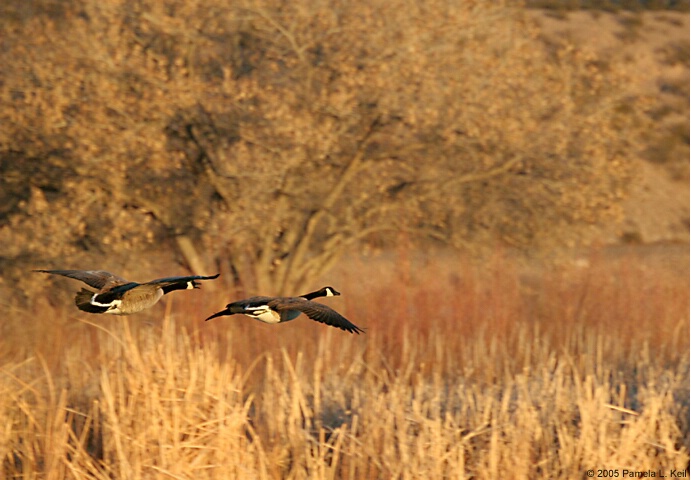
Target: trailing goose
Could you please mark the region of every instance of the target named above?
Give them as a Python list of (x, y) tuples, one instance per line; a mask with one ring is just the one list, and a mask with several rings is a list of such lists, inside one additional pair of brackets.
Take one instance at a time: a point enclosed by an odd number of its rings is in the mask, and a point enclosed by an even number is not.
[(303, 313), (311, 319), (352, 333), (365, 333), (362, 329), (353, 324), (337, 312), (326, 305), (312, 301), (315, 298), (341, 295), (340, 293), (331, 287), (324, 287), (319, 290), (297, 297), (276, 297), (258, 296), (234, 302), (227, 305), (225, 309), (207, 317), (207, 321), (217, 317), (238, 314), (242, 314), (263, 322), (271, 324), (281, 323), (293, 320)]
[(150, 307), (157, 303), (163, 295), (176, 290), (199, 288), (199, 280), (211, 280), (217, 278), (220, 274), (212, 276), (183, 276), (162, 278), (143, 283), (132, 282), (105, 271), (59, 270), (33, 270), (37, 272), (59, 275), (79, 280), (96, 289), (96, 292), (83, 288), (76, 294), (75, 303), (80, 310), (90, 313), (99, 314), (103, 313), (121, 315), (133, 314)]

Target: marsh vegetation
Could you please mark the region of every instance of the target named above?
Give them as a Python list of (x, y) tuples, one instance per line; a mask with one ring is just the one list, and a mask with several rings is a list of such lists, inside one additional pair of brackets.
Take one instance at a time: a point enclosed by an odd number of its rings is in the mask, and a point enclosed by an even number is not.
[(400, 251), (395, 258), (365, 258), (334, 274), (343, 296), (328, 300), (368, 330), (358, 337), (305, 320), (270, 326), (242, 317), (206, 324), (202, 318), (227, 300), (225, 294), (170, 295), (146, 316), (100, 318), (75, 312), (71, 305), (14, 314), (3, 321), (0, 381), (1, 471), (3, 478), (169, 478), (348, 479), (505, 478), (580, 479), (589, 468), (644, 470), (685, 469), (689, 458), (689, 275), (656, 262), (643, 262), (629, 254), (615, 258), (595, 253), (583, 261), (538, 271), (525, 268), (502, 253), (481, 267), (452, 253), (441, 259)]

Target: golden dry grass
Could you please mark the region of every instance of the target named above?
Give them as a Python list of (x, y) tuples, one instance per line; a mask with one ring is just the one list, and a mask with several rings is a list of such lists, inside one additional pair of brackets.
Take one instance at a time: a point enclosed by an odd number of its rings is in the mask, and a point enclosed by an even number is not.
[(326, 300), (368, 331), (357, 337), (303, 319), (273, 327), (238, 316), (205, 323), (201, 319), (230, 300), (229, 295), (201, 291), (176, 293), (150, 312), (127, 318), (89, 316), (67, 304), (51, 309), (37, 301), (34, 312), (5, 312), (0, 345), (0, 475), (4, 478), (194, 479), (307, 478), (313, 479), (416, 478), (583, 478), (587, 469), (683, 470), (689, 462), (689, 380), (688, 255), (672, 268), (626, 255), (594, 254), (579, 263), (555, 267), (525, 268), (502, 252), (480, 267), (455, 254), (424, 255), (403, 250), (386, 258), (356, 259), (337, 270), (329, 280), (344, 296)]

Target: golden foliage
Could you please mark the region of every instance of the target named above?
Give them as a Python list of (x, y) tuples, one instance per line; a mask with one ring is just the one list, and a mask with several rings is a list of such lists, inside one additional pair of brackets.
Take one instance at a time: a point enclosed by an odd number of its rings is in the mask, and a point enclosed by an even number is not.
[[(297, 288), (349, 248), (374, 238), (387, 243), (401, 231), (467, 248), (499, 242), (523, 246), (565, 241), (569, 230), (616, 217), (617, 205), (624, 195), (642, 121), (619, 70), (570, 44), (546, 45), (518, 7), (482, 2), (443, 2), (378, 1), (356, 4), (318, 0), (289, 5), (275, 0), (239, 2), (88, 0), (59, 7), (59, 12), (21, 15), (21, 5), (7, 6), (3, 26), (10, 34), (0, 58), (7, 66), (0, 89), (0, 153), (15, 161), (6, 167), (13, 196), (25, 199), (6, 208), (7, 225), (0, 230), (0, 241), (16, 246), (2, 256), (10, 258), (92, 258), (88, 249), (120, 259), (167, 244), (170, 234), (192, 236), (212, 257), (228, 263), (243, 284), (271, 293)], [(41, 191), (49, 199), (47, 210), (38, 216), (31, 211)]]

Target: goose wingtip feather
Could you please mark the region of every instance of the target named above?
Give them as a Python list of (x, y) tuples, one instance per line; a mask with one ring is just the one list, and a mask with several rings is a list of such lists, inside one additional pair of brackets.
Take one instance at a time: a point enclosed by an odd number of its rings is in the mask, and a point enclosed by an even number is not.
[(229, 316), (235, 314), (233, 313), (236, 313), (231, 310), (232, 304), (228, 304), (224, 309), (217, 312), (209, 316), (204, 321), (208, 321), (215, 318), (223, 316)]

